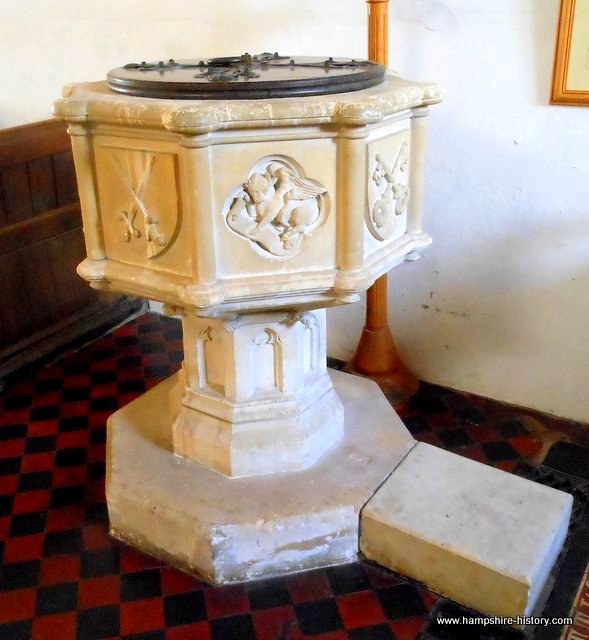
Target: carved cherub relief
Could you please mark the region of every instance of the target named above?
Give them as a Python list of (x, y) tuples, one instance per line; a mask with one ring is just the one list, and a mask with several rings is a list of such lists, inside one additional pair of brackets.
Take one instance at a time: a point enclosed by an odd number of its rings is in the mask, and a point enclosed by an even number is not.
[(305, 177), (295, 164), (284, 157), (270, 158), (256, 166), (231, 200), (226, 217), (229, 228), (275, 256), (282, 257), (290, 257), (299, 251), (303, 243), (304, 237), (309, 235), (323, 224), (328, 214), (329, 202), (326, 188), (316, 181)]

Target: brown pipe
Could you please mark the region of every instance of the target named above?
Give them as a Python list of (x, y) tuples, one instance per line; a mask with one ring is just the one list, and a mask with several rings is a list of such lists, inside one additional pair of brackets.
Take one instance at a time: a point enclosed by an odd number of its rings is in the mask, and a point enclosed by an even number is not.
[[(378, 383), (397, 409), (402, 409), (418, 390), (419, 382), (405, 366), (399, 357), (388, 322), (388, 296), (387, 275), (383, 275), (367, 290), (366, 307), (366, 322), (356, 352), (344, 370), (365, 375)], [(368, 54), (370, 60), (388, 66), (388, 0), (367, 0), (368, 10)]]

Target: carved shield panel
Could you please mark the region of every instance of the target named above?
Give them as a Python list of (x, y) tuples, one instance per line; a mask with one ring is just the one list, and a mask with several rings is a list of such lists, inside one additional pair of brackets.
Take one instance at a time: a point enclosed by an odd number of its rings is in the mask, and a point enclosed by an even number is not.
[(229, 228), (234, 232), (250, 242), (253, 248), (267, 257), (290, 258), (301, 250), (306, 236), (310, 235), (322, 226), (329, 214), (330, 200), (326, 188), (317, 181), (306, 177), (301, 167), (292, 159), (285, 156), (271, 156), (262, 159), (252, 167), (242, 184), (238, 185), (226, 200), (223, 210), (223, 215)]
[(147, 264), (165, 254), (176, 240), (180, 221), (177, 185), (177, 166), (175, 154), (138, 148), (126, 148), (101, 144), (97, 149), (97, 169), (102, 218), (107, 252), (110, 258), (137, 264)]
[(385, 241), (393, 235), (399, 217), (406, 213), (410, 193), (408, 183), (409, 143), (404, 139), (400, 146), (391, 152), (371, 154), (368, 179), (368, 208), (366, 212), (366, 224), (372, 235), (378, 240)]

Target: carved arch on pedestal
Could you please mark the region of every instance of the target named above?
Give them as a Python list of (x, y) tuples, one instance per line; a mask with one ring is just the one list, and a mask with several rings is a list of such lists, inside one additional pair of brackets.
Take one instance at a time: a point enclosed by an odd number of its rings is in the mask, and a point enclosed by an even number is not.
[(284, 391), (284, 361), (282, 344), (279, 336), (274, 330), (266, 328), (254, 337), (251, 349), (251, 371), (254, 376), (253, 386), (254, 394), (263, 394), (274, 390), (279, 391)]

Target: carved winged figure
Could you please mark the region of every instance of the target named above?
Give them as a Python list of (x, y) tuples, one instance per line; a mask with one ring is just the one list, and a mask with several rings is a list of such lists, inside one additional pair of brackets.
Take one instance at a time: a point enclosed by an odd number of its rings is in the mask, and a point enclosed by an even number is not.
[(329, 208), (329, 198), (326, 188), (314, 180), (304, 177), (289, 161), (271, 158), (264, 164), (259, 164), (235, 193), (228, 205), (226, 220), (231, 229), (276, 256), (287, 257), (293, 255), (300, 249), (305, 236), (314, 232), (325, 221)]
[(316, 202), (315, 197), (325, 193), (326, 189), (312, 180), (297, 176), (293, 170), (277, 162), (271, 162), (263, 174), (255, 173), (250, 176), (245, 184), (245, 201), (250, 215), (254, 214), (257, 221), (256, 227), (252, 230), (251, 235), (255, 236), (270, 223), (277, 228), (283, 240), (303, 231), (317, 219), (319, 212)]

